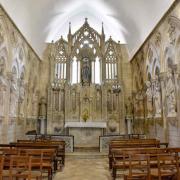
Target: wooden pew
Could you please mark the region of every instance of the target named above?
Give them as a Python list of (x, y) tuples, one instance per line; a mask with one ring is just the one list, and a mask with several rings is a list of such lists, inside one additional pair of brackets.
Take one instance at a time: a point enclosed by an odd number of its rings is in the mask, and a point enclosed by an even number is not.
[(31, 165), (33, 170), (36, 169), (41, 171), (41, 177), (44, 170), (48, 172), (48, 179), (52, 179), (53, 168), (53, 164), (55, 161), (56, 156), (57, 152), (55, 149), (19, 149), (19, 154), (24, 155), (32, 156), (32, 160)]
[(2, 180), (3, 171), (4, 165), (4, 155), (0, 155), (0, 180)]
[(37, 174), (37, 170), (35, 173), (32, 171), (31, 161), (32, 163), (32, 158), (33, 157), (29, 156), (13, 155), (6, 157), (5, 155), (5, 158), (8, 158), (10, 162), (9, 165), (9, 169), (2, 173), (2, 177), (4, 178), (13, 179), (25, 179), (29, 180), (36, 179), (40, 179), (41, 175), (40, 170)]
[[(58, 153), (59, 145), (53, 144), (35, 143), (10, 143), (18, 149), (55, 149)], [(54, 164), (54, 170), (57, 170), (57, 159), (55, 159)]]
[(58, 145), (59, 147), (57, 153), (57, 159), (58, 163), (62, 164), (64, 167), (65, 161), (65, 141), (59, 140), (38, 140), (34, 141), (30, 140), (19, 140), (16, 142), (21, 143), (26, 143), (30, 144), (28, 143), (33, 144), (31, 143), (36, 144), (46, 144), (46, 145), (48, 144), (49, 146), (54, 145)]
[[(129, 168), (130, 168), (129, 160), (129, 156), (132, 156), (138, 154), (142, 154), (149, 155), (150, 159), (150, 167), (154, 169), (155, 168), (157, 172), (158, 164), (158, 155), (167, 155), (178, 156), (179, 151), (180, 153), (180, 148), (125, 148), (123, 149), (115, 149), (113, 153), (112, 172), (113, 179), (116, 179), (116, 173), (119, 169), (124, 171)], [(157, 173), (158, 172), (154, 173), (154, 177), (156, 175), (157, 177)], [(179, 160), (178, 163), (180, 164)], [(178, 159), (180, 159), (179, 157)]]
[(63, 141), (34, 141), (36, 142), (27, 140), (23, 141), (25, 140), (21, 141), (21, 140), (16, 143), (11, 143), (11, 145), (12, 145), (19, 148), (32, 148), (37, 149), (42, 148), (49, 149), (56, 148), (57, 150), (57, 154), (54, 166), (55, 170), (59, 169), (58, 168), (57, 164), (61, 165), (58, 167), (62, 168), (60, 167), (64, 166), (65, 162), (65, 142)]
[(112, 153), (113, 149), (117, 149), (130, 148), (134, 148), (141, 147), (139, 148), (152, 147), (158, 147), (159, 149), (160, 145), (159, 146), (160, 142), (161, 141), (154, 139), (137, 139), (123, 140), (119, 139), (121, 140), (112, 140), (109, 145), (109, 167), (111, 170), (112, 166)]

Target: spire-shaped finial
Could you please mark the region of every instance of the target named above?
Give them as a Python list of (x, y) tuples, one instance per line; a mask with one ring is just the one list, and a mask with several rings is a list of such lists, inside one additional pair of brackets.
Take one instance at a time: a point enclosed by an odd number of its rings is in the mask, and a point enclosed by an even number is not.
[(71, 34), (71, 22), (69, 22), (69, 34)]
[(88, 22), (88, 18), (86, 16), (85, 20), (86, 24)]
[(104, 35), (104, 25), (102, 21), (102, 35)]

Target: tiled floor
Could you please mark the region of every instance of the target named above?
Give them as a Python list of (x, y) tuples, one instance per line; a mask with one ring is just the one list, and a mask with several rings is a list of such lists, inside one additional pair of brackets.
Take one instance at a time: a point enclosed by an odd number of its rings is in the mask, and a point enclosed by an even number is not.
[(108, 159), (103, 157), (101, 158), (89, 158), (91, 159), (85, 158), (75, 158), (70, 157), (72, 158), (66, 158), (66, 163), (64, 168), (62, 172), (57, 172), (53, 179), (54, 180), (95, 180), (112, 180), (110, 172), (108, 168)]

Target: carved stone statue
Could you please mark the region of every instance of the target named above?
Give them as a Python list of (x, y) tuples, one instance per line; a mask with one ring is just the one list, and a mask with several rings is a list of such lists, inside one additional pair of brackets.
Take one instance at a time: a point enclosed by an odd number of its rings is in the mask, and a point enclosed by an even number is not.
[(170, 22), (169, 23), (169, 30), (168, 30), (170, 42), (172, 44), (174, 44), (176, 39), (176, 28), (174, 24)]
[(176, 105), (175, 90), (175, 85), (173, 79), (172, 71), (169, 69), (168, 71), (166, 85), (166, 89), (167, 109), (168, 116), (174, 116), (176, 113)]
[(12, 77), (10, 87), (10, 117), (14, 117), (17, 116), (17, 111), (18, 95), (17, 80), (17, 76), (15, 68), (12, 73)]
[(83, 59), (84, 63), (83, 61), (82, 74), (82, 83), (90, 83), (91, 77), (90, 67), (88, 61), (88, 59), (86, 58)]
[(157, 80), (156, 79), (154, 86), (154, 98), (155, 112), (155, 117), (161, 117), (161, 97), (160, 86), (160, 82)]
[(19, 103), (20, 107), (19, 111), (21, 112), (19, 112), (22, 117), (24, 114), (24, 105), (25, 91), (24, 77), (21, 77), (19, 85)]
[(37, 117), (38, 115), (38, 95), (39, 95), (37, 91), (35, 89), (32, 97), (32, 112), (33, 116)]
[(64, 90), (63, 88), (60, 92), (60, 110), (63, 114), (64, 110)]
[(43, 96), (40, 100), (40, 107), (39, 112), (39, 116), (44, 117), (46, 117), (46, 112), (47, 114), (46, 109), (46, 100)]
[(108, 112), (112, 112), (112, 96), (110, 91), (108, 91), (107, 96), (107, 108)]
[(132, 101), (130, 97), (129, 96), (127, 102), (125, 106), (126, 110), (126, 116), (128, 117), (132, 117), (133, 113), (133, 106)]
[(98, 112), (101, 108), (101, 97), (100, 90), (98, 90), (96, 96), (96, 109)]
[(4, 41), (4, 38), (2, 26), (0, 23), (0, 45), (2, 45)]
[(0, 110), (1, 108), (0, 112), (0, 116), (3, 116), (4, 114), (4, 106), (5, 100), (4, 102), (6, 88), (7, 86), (7, 82), (4, 76), (5, 65), (5, 61), (4, 58), (1, 58), (0, 61)]
[(72, 110), (74, 114), (76, 111), (76, 92), (74, 88), (72, 91)]
[(0, 60), (0, 76), (3, 76), (4, 75), (5, 65), (5, 61), (3, 57), (1, 57)]
[(149, 118), (152, 114), (152, 91), (151, 82), (149, 81), (147, 81), (146, 84), (147, 89), (146, 90), (147, 104), (147, 115)]

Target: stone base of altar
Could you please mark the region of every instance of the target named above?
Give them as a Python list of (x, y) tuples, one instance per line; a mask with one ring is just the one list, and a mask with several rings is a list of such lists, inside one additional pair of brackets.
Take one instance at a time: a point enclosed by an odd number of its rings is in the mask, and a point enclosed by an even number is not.
[(102, 129), (88, 128), (70, 128), (69, 130), (69, 134), (74, 136), (74, 147), (99, 147), (99, 136), (103, 135), (102, 134)]
[(66, 131), (67, 135), (70, 135), (74, 136), (74, 147), (99, 147), (99, 136), (105, 135), (104, 134), (104, 132), (106, 128), (106, 123), (102, 122), (69, 122), (65, 124)]

